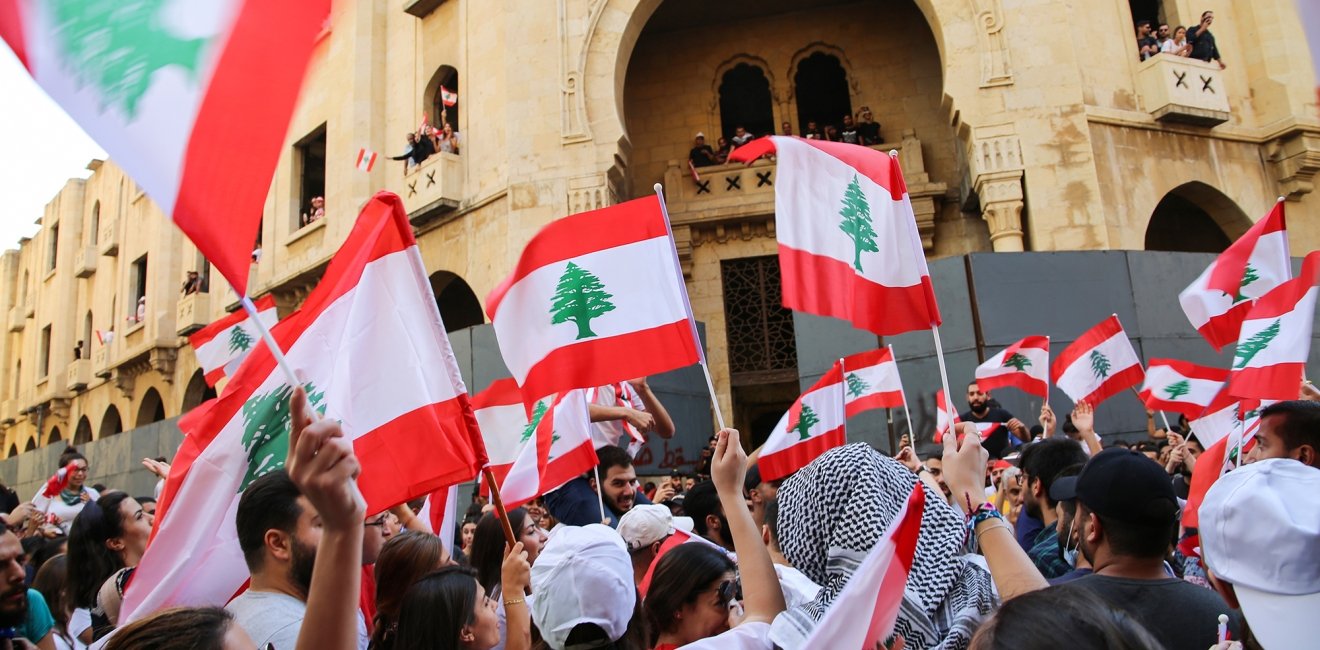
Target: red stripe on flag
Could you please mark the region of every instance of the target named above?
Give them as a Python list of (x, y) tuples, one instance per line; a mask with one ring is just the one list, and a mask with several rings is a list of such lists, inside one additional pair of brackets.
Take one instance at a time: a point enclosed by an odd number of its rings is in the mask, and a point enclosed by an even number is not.
[(522, 397), (516, 381), (512, 378), (503, 378), (492, 382), (487, 388), (475, 395), (472, 399), (472, 406), (475, 411), (497, 406), (522, 404)]
[(853, 371), (875, 366), (894, 361), (891, 350), (887, 347), (884, 347), (848, 356), (843, 359), (843, 364), (845, 371)]
[(1183, 510), (1181, 524), (1186, 527), (1193, 528), (1199, 527), (1199, 507), (1209, 489), (1222, 473), (1226, 456), (1227, 444), (1232, 437), (1230, 434), (1205, 450), (1197, 459), (1189, 487), (1188, 498)]
[(918, 481), (908, 499), (900, 520), (891, 534), (894, 545), (894, 560), (886, 568), (868, 626), (868, 632), (862, 648), (883, 647), (883, 641), (892, 634), (901, 605), (906, 584), (913, 563), (925, 506), (925, 494), (922, 481)]
[[(895, 335), (919, 329), (929, 329), (941, 320), (929, 276), (923, 276), (920, 284), (904, 287), (887, 287), (861, 277), (849, 263), (803, 251), (780, 244), (778, 248), (781, 271), (783, 305), (789, 309), (836, 317), (850, 322), (858, 327), (883, 336)], [(838, 287), (837, 291), (821, 291), (821, 287)]]
[(858, 145), (788, 136), (765, 136), (733, 150), (728, 157), (728, 161), (750, 163), (777, 150), (774, 140), (778, 138), (795, 139), (837, 159), (873, 181), (879, 186), (889, 191), (894, 201), (902, 201), (906, 188), (897, 161), (884, 152)]
[(1208, 321), (1197, 330), (1216, 351), (1221, 351), (1225, 346), (1236, 343), (1242, 323), (1252, 306), (1252, 301), (1244, 301), (1234, 306), (1223, 314), (1211, 317)]
[(1239, 398), (1249, 398), (1279, 400), (1297, 399), (1298, 389), (1302, 382), (1305, 371), (1305, 363), (1279, 363), (1262, 367), (1248, 367), (1234, 371), (1228, 386), (1228, 393)]
[(848, 402), (845, 409), (847, 417), (853, 417), (860, 413), (877, 408), (898, 407), (903, 405), (903, 395), (901, 391), (891, 391), (868, 395)]
[(1094, 391), (1079, 401), (1084, 401), (1094, 406), (1099, 404), (1110, 397), (1142, 382), (1144, 375), (1144, 369), (1138, 364), (1129, 367), (1111, 376)]
[(1014, 372), (993, 376), (976, 378), (977, 385), (985, 391), (1008, 387), (1017, 388), (1031, 394), (1048, 397), (1048, 385), (1044, 381), (1028, 375), (1024, 372)]
[(1283, 201), (1278, 201), (1266, 216), (1254, 225), (1241, 237), (1220, 254), (1213, 264), (1213, 269), (1207, 281), (1207, 289), (1221, 291), (1232, 296), (1238, 295), (1247, 265), (1260, 237), (1266, 234), (1286, 230), (1286, 224)]
[(222, 379), (226, 376), (226, 372), (224, 366), (221, 366), (205, 374), (204, 378), (208, 385), (213, 387)]
[(0, 0), (0, 35), (14, 53), (21, 64), (31, 73), (31, 66), (27, 56), (26, 47), (26, 38), (23, 28), (22, 8), (20, 0)]
[(1311, 288), (1315, 287), (1320, 280), (1320, 251), (1313, 251), (1304, 258), (1301, 273), (1296, 277), (1283, 283), (1257, 300), (1246, 316), (1245, 320), (1255, 320), (1279, 317), (1294, 311), (1298, 303)]
[(787, 476), (805, 466), (830, 449), (841, 446), (846, 442), (844, 429), (842, 425), (832, 430), (815, 436), (808, 440), (798, 443), (772, 454), (760, 456), (757, 462), (761, 470), (763, 481), (774, 481)]
[(1065, 370), (1083, 355), (1107, 340), (1123, 331), (1117, 315), (1111, 315), (1084, 333), (1072, 343), (1067, 346), (1051, 366), (1051, 380), (1057, 384), (1059, 379)]
[(208, 84), (190, 134), (172, 219), (214, 266), (241, 293), (246, 293), (252, 252), (273, 172), (280, 155), (316, 36), (330, 10), (330, 0), (310, 0), (295, 2), (269, 2), (246, 0), (242, 7)]
[[(484, 448), (466, 394), (461, 394), (452, 399), (422, 407), (400, 416), (353, 441), (354, 450), (362, 467), (371, 467), (372, 471), (361, 475), (358, 480), (359, 488), (374, 512), (383, 511), (419, 494), (431, 492), (439, 488), (472, 479), (480, 469), (484, 461), (470, 451)], [(457, 461), (458, 467), (448, 473), (438, 475), (434, 473), (435, 464), (420, 461), (414, 453), (418, 448), (427, 449), (429, 454)], [(468, 441), (466, 449), (452, 443), (465, 437)], [(459, 421), (466, 421), (463, 427), (455, 426)]]
[[(249, 318), (247, 311), (239, 308), (189, 336), (189, 341), (193, 348), (197, 348), (209, 342), (226, 329)], [(275, 299), (271, 293), (254, 301), (254, 305), (258, 313), (271, 309), (276, 307)]]

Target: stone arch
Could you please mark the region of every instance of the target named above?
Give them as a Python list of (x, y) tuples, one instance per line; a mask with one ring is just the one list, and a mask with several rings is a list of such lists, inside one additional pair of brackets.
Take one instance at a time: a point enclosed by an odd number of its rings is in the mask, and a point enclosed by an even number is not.
[[(801, 50), (794, 58), (791, 75), (793, 116), (797, 119), (799, 133), (806, 133), (809, 122), (816, 122), (821, 130), (825, 130), (830, 125), (839, 126), (844, 115), (852, 115), (855, 102), (860, 96), (860, 90), (846, 57), (841, 51), (833, 52), (818, 44)], [(799, 94), (799, 86), (805, 86), (809, 89)]]
[(19, 454), (18, 448), (16, 444), (11, 444), (11, 445), (7, 453), (7, 458), (13, 458)]
[(164, 403), (159, 392), (152, 387), (147, 389), (139, 403), (137, 414), (134, 427), (139, 427), (166, 419)]
[(34, 451), (37, 447), (36, 438), (34, 435), (33, 437), (29, 437), (25, 445), (24, 452)]
[(88, 225), (88, 243), (95, 246), (98, 242), (100, 219), (100, 202), (98, 198), (93, 204)]
[(458, 93), (460, 80), (458, 70), (453, 66), (447, 64), (439, 66), (428, 82), (423, 94), (423, 111), (430, 116), (432, 126), (439, 128), (443, 126), (442, 112), (446, 112), (445, 120), (450, 121), (455, 130), (460, 130), (459, 120), (462, 94), (459, 94), (459, 104), (453, 107), (443, 108), (440, 96), (440, 89), (442, 85), (451, 91)]
[(85, 445), (93, 440), (91, 423), (87, 416), (83, 415), (79, 420), (76, 426), (72, 444), (76, 446)]
[(777, 133), (776, 120), (781, 97), (777, 81), (768, 62), (758, 56), (743, 53), (732, 56), (717, 67), (711, 81), (711, 105), (712, 123), (721, 125), (721, 136), (730, 137), (736, 124), (726, 123), (726, 99), (724, 90), (730, 79), (730, 73), (736, 74), (748, 68), (759, 70), (764, 79), (769, 94), (765, 99), (769, 113), (766, 128), (756, 128), (748, 123), (748, 130), (758, 136)]
[(794, 81), (798, 75), (800, 67), (804, 61), (819, 53), (834, 57), (842, 68), (846, 78), (851, 99), (856, 100), (860, 95), (860, 90), (853, 66), (843, 49), (834, 45), (821, 41), (815, 41), (801, 48), (792, 56), (786, 80), (789, 84), (788, 100), (795, 104), (797, 100), (796, 85)]
[(198, 369), (194, 372), (185, 389), (179, 413), (186, 413), (204, 402), (217, 396), (215, 389), (207, 384), (202, 370)]
[(62, 434), (58, 426), (53, 426), (48, 434), (46, 442), (47, 445), (53, 444), (63, 439)]
[(99, 426), (96, 438), (100, 439), (119, 434), (123, 431), (122, 422), (119, 410), (115, 405), (108, 406)]
[(484, 315), (479, 299), (465, 280), (456, 274), (448, 271), (438, 271), (430, 275), (430, 281), (446, 332), (452, 332), (484, 323)]
[(1254, 223), (1233, 200), (1214, 187), (1199, 181), (1192, 181), (1175, 187), (1164, 195), (1152, 211), (1146, 226), (1144, 248), (1148, 250), (1191, 252), (1221, 252), (1234, 240), (1243, 235)]

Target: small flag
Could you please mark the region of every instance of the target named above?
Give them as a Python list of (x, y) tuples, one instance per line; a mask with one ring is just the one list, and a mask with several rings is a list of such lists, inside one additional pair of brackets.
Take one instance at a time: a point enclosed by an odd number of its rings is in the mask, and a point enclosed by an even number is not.
[[(259, 332), (250, 321), (246, 310), (239, 309), (189, 336), (189, 340), (208, 385), (215, 386), (221, 378), (233, 375), (259, 340)], [(268, 294), (254, 302), (259, 317), (268, 329), (273, 328), (279, 321), (274, 297)]]
[(692, 180), (696, 183), (700, 183), (701, 179), (697, 170), (697, 168), (694, 164), (690, 158), (687, 163), (690, 173)]
[(975, 376), (978, 386), (983, 390), (991, 390), (1003, 387), (1016, 387), (1028, 393), (1048, 398), (1049, 364), (1049, 338), (1045, 336), (1029, 336), (1017, 342), (990, 358), (976, 369)]
[(758, 462), (763, 480), (770, 481), (781, 479), (804, 467), (828, 450), (846, 443), (845, 385), (841, 365), (837, 362), (815, 384), (798, 398), (768, 436), (761, 450)]
[(1055, 384), (1075, 402), (1085, 401), (1095, 406), (1112, 396), (1141, 382), (1144, 374), (1140, 360), (1116, 315), (1104, 320), (1083, 334), (1063, 351), (1052, 367), (1052, 378)]
[(458, 95), (456, 91), (451, 91), (441, 84), (440, 89), (440, 94), (443, 106), (448, 107), (454, 107), (458, 102)]
[(872, 409), (899, 407), (904, 405), (904, 396), (901, 381), (891, 348), (887, 347), (852, 355), (843, 359), (842, 364), (845, 386), (845, 406), (847, 418)]
[(457, 519), (458, 484), (438, 489), (430, 494), (418, 514), (418, 518), (426, 521), (434, 532), (448, 548), (453, 544)]
[(528, 428), (522, 435), (523, 442), (517, 458), (499, 486), (506, 509), (515, 508), (559, 487), (595, 466), (598, 462), (590, 434), (590, 419), (585, 391), (570, 391), (560, 395), (554, 400), (544, 399), (537, 402)]
[(1229, 436), (1239, 423), (1239, 400), (1229, 395), (1226, 383), (1221, 383), (1221, 387), (1209, 405), (1198, 415), (1189, 419), (1189, 427), (1204, 450), (1220, 441)]
[[(936, 394), (937, 415), (936, 415), (937, 427), (932, 440), (936, 444), (942, 444), (943, 436), (949, 429), (951, 425), (956, 425), (962, 422), (961, 418), (954, 412), (951, 424), (949, 420), (949, 410), (942, 388)], [(983, 441), (998, 431), (1003, 424), (998, 422), (978, 422), (973, 424), (977, 430), (979, 438)], [(962, 433), (958, 433), (958, 441), (962, 440)]]
[[(510, 378), (497, 380), (472, 398), (472, 406), (486, 448), (489, 461), (488, 466), (498, 481), (502, 481), (518, 456), (528, 424), (528, 415), (522, 403), (522, 397), (515, 381)], [(482, 489), (488, 492), (488, 487), (483, 480)]]
[(377, 158), (377, 153), (361, 147), (357, 156), (356, 163), (357, 169), (367, 172), (371, 171)]
[(1219, 394), (1229, 374), (1228, 370), (1207, 367), (1173, 359), (1151, 359), (1146, 370), (1144, 384), (1139, 394), (1148, 409), (1178, 412), (1190, 418), (1199, 417)]
[(68, 485), (69, 481), (77, 466), (77, 461), (70, 461), (66, 466), (59, 469), (52, 475), (43, 488), (42, 495), (47, 498), (53, 498), (59, 495)]
[(1229, 386), (1229, 393), (1237, 397), (1279, 400), (1296, 399), (1309, 355), (1320, 275), (1320, 251), (1314, 251), (1306, 256), (1299, 276), (1280, 285), (1256, 301), (1244, 319), (1235, 352)]
[(1263, 402), (1259, 400), (1245, 400), (1233, 404), (1233, 422), (1227, 435), (1212, 443), (1207, 443), (1193, 423), (1193, 429), (1205, 450), (1197, 459), (1189, 486), (1187, 502), (1183, 509), (1181, 520), (1183, 526), (1192, 528), (1199, 527), (1199, 507), (1209, 489), (1221, 476), (1242, 463), (1238, 456), (1239, 452), (1244, 455), (1250, 451), (1260, 423), (1260, 409), (1272, 402)]
[(115, 334), (113, 330), (96, 330), (95, 332), (99, 343), (104, 346), (107, 346), (113, 342)]

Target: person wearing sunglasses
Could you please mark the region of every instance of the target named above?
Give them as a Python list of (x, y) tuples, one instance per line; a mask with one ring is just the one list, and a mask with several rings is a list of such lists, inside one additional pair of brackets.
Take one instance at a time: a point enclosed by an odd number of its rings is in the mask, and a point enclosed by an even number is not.
[(732, 615), (737, 608), (738, 582), (735, 564), (725, 552), (712, 544), (696, 542), (681, 545), (665, 553), (656, 564), (644, 606), (651, 629), (653, 647), (657, 650), (669, 650), (725, 632), (737, 622)]

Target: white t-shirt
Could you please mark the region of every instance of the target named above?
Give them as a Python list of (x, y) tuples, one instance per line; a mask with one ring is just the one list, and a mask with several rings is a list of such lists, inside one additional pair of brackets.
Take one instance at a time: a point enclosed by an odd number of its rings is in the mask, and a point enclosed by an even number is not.
[(306, 611), (306, 603), (286, 594), (271, 592), (257, 592), (249, 590), (232, 600), (225, 608), (259, 648), (266, 648), (268, 643), (276, 650), (294, 650)]
[(78, 635), (92, 627), (90, 612), (87, 608), (75, 608), (72, 612), (67, 627), (70, 635), (73, 639), (74, 645), (74, 650), (84, 650), (87, 646), (81, 642)]
[(716, 636), (700, 640), (680, 647), (680, 650), (774, 650), (774, 644), (769, 640), (770, 624), (762, 622), (752, 622), (742, 624)]
[[(606, 385), (592, 389), (587, 398), (595, 405), (611, 407), (623, 405), (639, 411), (647, 411), (640, 396), (626, 381), (618, 384)], [(632, 436), (632, 429), (623, 418), (592, 423), (592, 439), (595, 447), (616, 446), (622, 441), (626, 443), (630, 440), (637, 442)], [(623, 398), (618, 397), (618, 387), (623, 389)], [(635, 453), (630, 445), (630, 453)]]
[[(74, 505), (67, 505), (59, 495), (53, 498), (46, 497), (42, 494), (43, 486), (30, 501), (38, 511), (51, 515), (55, 515), (58, 519), (58, 525), (66, 535), (69, 533), (73, 520), (81, 511), (85, 505), (86, 501), (80, 501)], [(83, 486), (83, 490), (89, 497), (90, 502), (98, 499), (100, 495), (96, 490), (88, 486)]]
[(780, 583), (785, 600), (788, 609), (814, 600), (820, 591), (821, 587), (794, 567), (774, 564), (774, 568)]

